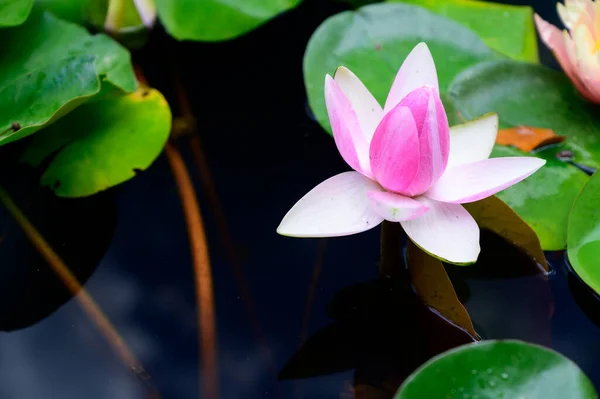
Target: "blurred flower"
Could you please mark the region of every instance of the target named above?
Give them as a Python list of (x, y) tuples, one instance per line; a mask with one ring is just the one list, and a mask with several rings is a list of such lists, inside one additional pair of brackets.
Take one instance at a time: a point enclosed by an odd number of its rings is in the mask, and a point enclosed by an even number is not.
[(147, 29), (151, 29), (155, 22), (157, 14), (155, 0), (109, 0), (104, 25), (106, 31), (112, 33), (116, 33), (123, 30), (137, 29), (140, 22)]
[(154, 25), (156, 18), (157, 13), (156, 8), (155, 0), (134, 0), (135, 5), (138, 11), (140, 18), (145, 26), (149, 29)]
[(545, 44), (551, 49), (562, 68), (582, 95), (589, 100), (596, 103), (600, 103), (600, 47), (600, 3), (592, 0), (565, 0), (565, 4), (557, 3), (558, 13), (564, 25), (567, 29), (561, 32), (558, 28), (548, 23), (536, 14), (535, 19), (538, 31)]
[(343, 158), (355, 170), (336, 175), (321, 183), (307, 194), (287, 213), (277, 230), (279, 234), (298, 237), (322, 237), (350, 235), (371, 229), (385, 220), (400, 223), (411, 240), (421, 248), (439, 258), (452, 263), (473, 263), (479, 255), (479, 229), (475, 221), (461, 204), (483, 199), (524, 179), (545, 164), (545, 160), (529, 157), (501, 158), (488, 159), (493, 147), (498, 129), (497, 115), (490, 114), (470, 123), (449, 128), (446, 114), (440, 99), (436, 69), (428, 47), (422, 42), (413, 49), (398, 72), (383, 109), (359, 79), (346, 68), (339, 67), (333, 80), (328, 74), (325, 83), (326, 104), (336, 145)]

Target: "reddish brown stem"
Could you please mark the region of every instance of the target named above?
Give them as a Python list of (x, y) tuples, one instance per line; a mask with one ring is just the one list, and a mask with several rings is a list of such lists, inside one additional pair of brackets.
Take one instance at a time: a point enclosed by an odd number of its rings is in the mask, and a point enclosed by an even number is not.
[[(264, 329), (261, 324), (258, 312), (249, 287), (246, 281), (241, 262), (238, 255), (238, 251), (230, 234), (226, 217), (217, 194), (208, 163), (202, 147), (200, 136), (187, 94), (177, 74), (173, 73), (174, 81), (180, 114), (185, 122), (181, 125), (187, 130), (192, 157), (202, 185), (202, 190), (210, 205), (211, 213), (215, 220), (221, 244), (222, 244), (242, 299), (242, 303), (247, 314), (254, 334), (261, 348), (261, 355), (273, 374), (277, 376), (278, 372)], [(174, 134), (173, 137), (179, 137), (179, 134)]]
[(73, 295), (86, 314), (104, 336), (122, 362), (143, 380), (150, 398), (157, 399), (161, 397), (158, 391), (150, 381), (150, 377), (111, 322), (91, 296), (81, 285), (75, 276), (64, 262), (32, 224), (4, 189), (0, 186), (0, 201), (14, 218), (32, 244)]
[(202, 398), (209, 399), (219, 399), (219, 382), (217, 344), (213, 287), (211, 268), (204, 227), (199, 205), (188, 170), (180, 153), (172, 144), (168, 143), (165, 148), (165, 152), (171, 167), (177, 186), (182, 205), (190, 243), (195, 279), (198, 319), (198, 328), (200, 336), (200, 354), (202, 374), (201, 383)]

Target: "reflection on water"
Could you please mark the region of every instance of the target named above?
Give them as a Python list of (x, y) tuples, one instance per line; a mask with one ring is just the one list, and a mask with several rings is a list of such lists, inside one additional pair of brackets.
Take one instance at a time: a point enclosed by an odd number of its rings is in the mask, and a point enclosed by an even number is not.
[[(201, 195), (214, 273), (222, 399), (255, 398), (351, 398), (351, 387), (355, 380), (362, 398), (388, 398), (407, 372), (440, 348), (432, 331), (448, 339), (444, 323), (423, 332), (423, 327), (440, 321), (426, 311), (407, 293), (389, 297), (389, 282), (378, 281), (379, 230), (327, 241), (307, 325), (303, 323), (314, 267), (319, 258), (319, 241), (286, 238), (276, 235), (275, 228), (292, 204), (321, 180), (347, 169), (330, 139), (305, 113), (305, 96), (301, 75), (302, 55), (309, 35), (325, 17), (343, 7), (309, 0), (297, 10), (242, 39), (217, 45), (184, 43), (173, 45), (197, 116), (205, 150), (240, 261), (257, 310), (258, 320), (272, 356), (266, 355), (243, 304), (249, 299), (240, 294), (206, 197)], [(198, 349), (194, 292), (188, 242), (177, 193), (165, 158), (160, 159), (146, 172), (117, 190), (118, 224), (109, 250), (86, 286), (141, 361), (164, 398), (198, 398)], [(551, 346), (575, 361), (600, 387), (600, 328), (589, 319), (598, 315), (596, 303), (574, 282), (567, 279), (568, 272), (561, 253), (549, 256), (554, 272), (548, 280), (534, 274), (512, 273), (528, 269), (527, 260), (498, 240), (487, 237), (481, 264), (473, 268), (452, 268), (447, 269), (480, 334), (487, 338), (516, 338)], [(31, 328), (0, 334), (0, 399), (146, 398), (139, 380), (117, 360), (110, 348), (73, 300)], [(306, 375), (290, 374), (305, 330), (312, 339), (325, 331), (330, 334), (311, 356), (320, 370), (293, 369)], [(148, 56), (161, 49), (163, 37), (157, 37), (157, 46), (139, 56), (151, 83), (172, 97), (167, 64), (149, 62)], [(376, 301), (352, 302), (363, 289), (375, 293)], [(218, 62), (192, 62), (199, 52), (205, 60), (222, 60)], [(546, 3), (542, 17), (550, 17), (553, 7)], [(283, 369), (282, 377), (314, 377), (277, 380)], [(280, 37), (286, 37), (286, 46), (279, 45)]]

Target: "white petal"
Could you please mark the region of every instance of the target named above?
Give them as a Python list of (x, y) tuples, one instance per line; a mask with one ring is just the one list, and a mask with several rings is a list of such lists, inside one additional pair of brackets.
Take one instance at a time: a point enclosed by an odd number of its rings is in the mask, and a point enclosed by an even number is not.
[(151, 28), (156, 20), (156, 12), (157, 14), (156, 6), (154, 0), (133, 0), (136, 7), (138, 11), (139, 16), (143, 23), (147, 28)]
[(464, 124), (454, 126), (450, 128), (450, 149), (448, 167), (469, 163), (489, 158), (494, 146), (498, 131), (498, 114), (487, 114), (479, 118)]
[(572, 29), (578, 20), (582, 12), (585, 12), (585, 2), (581, 1), (567, 1), (564, 5), (558, 1), (557, 6), (557, 11), (560, 18), (564, 26), (568, 29)]
[(428, 47), (425, 43), (421, 42), (415, 47), (407, 57), (401, 66), (396, 76), (385, 103), (384, 113), (387, 113), (395, 107), (404, 97), (417, 88), (425, 86), (430, 86), (439, 92), (439, 87), (435, 63)]
[(576, 26), (572, 32), (578, 71), (580, 76), (583, 80), (594, 81), (595, 79), (597, 82), (600, 75), (600, 64), (596, 47), (596, 41), (587, 25), (581, 24)]
[(338, 84), (352, 105), (356, 113), (362, 130), (366, 137), (368, 143), (370, 142), (375, 130), (383, 116), (383, 111), (382, 107), (356, 75), (348, 69), (344, 67), (340, 67), (335, 71), (334, 79)]
[(286, 214), (277, 230), (280, 235), (299, 237), (327, 237), (351, 235), (374, 228), (382, 222), (383, 218), (373, 211), (367, 196), (367, 191), (377, 191), (382, 189), (377, 183), (357, 172), (344, 172), (326, 180), (314, 188), (295, 204), (293, 208)]
[(369, 154), (369, 145), (360, 125), (358, 117), (350, 101), (346, 96), (342, 89), (334, 79), (327, 75), (325, 79), (325, 101), (335, 143), (340, 154), (350, 167), (368, 177), (372, 176), (370, 167)]
[(446, 169), (444, 175), (423, 195), (433, 200), (454, 203), (467, 203), (477, 201), (490, 196), (517, 183), (531, 175), (547, 162), (543, 159), (532, 157), (504, 157), (487, 159)]
[(367, 193), (375, 212), (388, 221), (397, 222), (411, 220), (419, 217), (428, 211), (429, 208), (423, 203), (412, 198), (389, 192), (376, 191), (372, 191)]
[(468, 264), (476, 262), (480, 250), (479, 241), (479, 227), (471, 215), (461, 205), (437, 202), (423, 197), (417, 197), (416, 199), (429, 207), (429, 211), (419, 218), (408, 221), (400, 222), (408, 236), (416, 245), (428, 253), (446, 262), (460, 264)]

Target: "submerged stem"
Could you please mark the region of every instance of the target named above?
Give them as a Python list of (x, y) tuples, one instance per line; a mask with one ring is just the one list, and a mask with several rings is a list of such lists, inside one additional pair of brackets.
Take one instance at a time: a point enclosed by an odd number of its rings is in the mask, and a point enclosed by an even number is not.
[(103, 335), (124, 364), (143, 380), (149, 392), (149, 397), (155, 399), (161, 398), (159, 392), (149, 381), (150, 377), (108, 318), (87, 291), (82, 286), (64, 262), (32, 224), (1, 185), (0, 187), (0, 201), (13, 217), (33, 245), (73, 295), (82, 308)]
[(165, 148), (165, 153), (167, 157), (177, 184), (189, 237), (194, 268), (198, 318), (198, 327), (200, 335), (200, 354), (202, 366), (202, 377), (201, 386), (202, 398), (215, 399), (219, 398), (218, 375), (218, 363), (216, 333), (214, 300), (211, 267), (200, 208), (189, 173), (180, 153), (172, 144), (168, 143)]
[(308, 336), (311, 311), (317, 291), (319, 280), (321, 274), (326, 247), (327, 239), (323, 238), (318, 241), (317, 255), (313, 267), (313, 272), (305, 306), (299, 343), (303, 344), (306, 340)]

